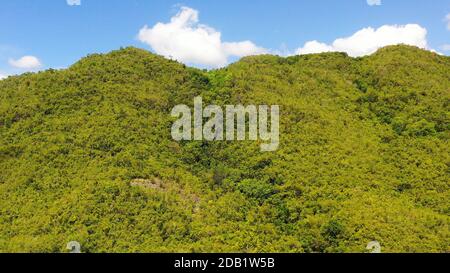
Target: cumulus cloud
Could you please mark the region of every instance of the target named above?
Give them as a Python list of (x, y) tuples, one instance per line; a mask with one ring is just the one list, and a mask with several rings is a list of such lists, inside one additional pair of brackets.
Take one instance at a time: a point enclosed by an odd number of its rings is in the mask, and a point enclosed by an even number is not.
[(335, 51), (335, 49), (331, 46), (324, 43), (319, 42), (315, 40), (314, 41), (310, 41), (306, 42), (304, 46), (301, 48), (297, 49), (296, 54), (300, 55), (307, 54), (319, 53)]
[(427, 30), (424, 28), (416, 24), (409, 24), (407, 25), (385, 25), (377, 29), (372, 28), (370, 27), (359, 30), (351, 36), (337, 39), (331, 44), (327, 44), (316, 41), (308, 41), (303, 47), (296, 49), (296, 54), (304, 54), (328, 52), (346, 52), (349, 56), (356, 57), (369, 55), (375, 52), (380, 48), (385, 46), (392, 45), (403, 44), (415, 46), (426, 49), (428, 49), (427, 36)]
[(441, 48), (443, 51), (450, 51), (450, 44), (444, 44), (446, 45), (442, 45)]
[(145, 26), (139, 31), (138, 38), (140, 41), (148, 45), (158, 54), (175, 59), (181, 62), (209, 67), (220, 67), (224, 66), (229, 62), (229, 58), (234, 56), (239, 57), (267, 53), (266, 49), (256, 46), (252, 41), (226, 42), (222, 41), (220, 32), (206, 25), (199, 24), (199, 11), (188, 7), (181, 7), (181, 10), (167, 23), (158, 23), (152, 27)]
[(41, 66), (41, 63), (39, 59), (33, 56), (24, 56), (21, 58), (16, 60), (12, 59), (9, 60), (9, 64), (14, 67), (17, 68), (21, 69), (30, 70), (38, 68)]
[(66, 0), (67, 4), (70, 6), (80, 6), (81, 4), (81, 0)]
[(380, 6), (382, 4), (381, 1), (382, 0), (367, 0), (367, 4), (371, 6)]
[(7, 76), (7, 75), (0, 73), (0, 80), (2, 80), (6, 78)]

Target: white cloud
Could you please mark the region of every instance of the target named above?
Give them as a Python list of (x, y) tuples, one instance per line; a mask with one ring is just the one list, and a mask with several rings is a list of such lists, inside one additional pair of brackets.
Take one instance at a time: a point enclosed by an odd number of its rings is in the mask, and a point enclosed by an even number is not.
[(380, 6), (382, 4), (381, 1), (382, 0), (367, 0), (367, 4), (371, 6)]
[(321, 43), (315, 40), (314, 41), (310, 41), (306, 43), (305, 44), (302, 48), (297, 49), (296, 54), (302, 55), (303, 54), (309, 54), (318, 53), (335, 51), (333, 47), (324, 43)]
[(447, 29), (450, 30), (450, 13), (446, 15), (445, 20), (447, 24)]
[(33, 56), (23, 56), (23, 57), (17, 60), (11, 59), (9, 60), (9, 64), (14, 67), (16, 68), (30, 70), (38, 68), (41, 66), (41, 63), (39, 59)]
[(337, 39), (330, 45), (316, 41), (307, 42), (303, 47), (297, 49), (296, 54), (305, 54), (327, 52), (333, 51), (344, 52), (353, 57), (369, 55), (377, 51), (379, 48), (391, 45), (403, 44), (415, 46), (426, 49), (428, 49), (427, 37), (427, 30), (424, 28), (416, 24), (409, 24), (407, 25), (385, 25), (377, 29), (369, 27), (360, 30), (351, 36), (349, 37)]
[(180, 11), (167, 23), (158, 23), (152, 27), (145, 26), (139, 31), (138, 38), (141, 42), (147, 44), (158, 54), (175, 59), (183, 63), (194, 64), (209, 67), (220, 67), (224, 66), (229, 62), (229, 58), (233, 56), (240, 57), (259, 54), (266, 53), (266, 49), (259, 47), (250, 41), (232, 42), (223, 42), (221, 38), (221, 33), (207, 25), (199, 24), (199, 12), (189, 7), (182, 7)]
[(8, 77), (7, 76), (7, 75), (0, 73), (0, 80), (2, 80)]
[(66, 0), (67, 4), (71, 6), (80, 6), (81, 4), (81, 0)]
[(450, 51), (450, 44), (444, 44), (446, 45), (442, 45), (441, 48), (443, 51)]

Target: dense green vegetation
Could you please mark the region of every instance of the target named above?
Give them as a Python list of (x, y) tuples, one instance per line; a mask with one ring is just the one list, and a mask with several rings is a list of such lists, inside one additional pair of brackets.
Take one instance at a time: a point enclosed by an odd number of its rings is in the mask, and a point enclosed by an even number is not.
[[(450, 110), (450, 58), (408, 46), (395, 46), (382, 49), (372, 56), (354, 59), (342, 53), (330, 53), (289, 57), (265, 56), (248, 57), (223, 69), (211, 71), (197, 70), (135, 48), (128, 48), (101, 55), (90, 55), (68, 69), (16, 76), (0, 81), (0, 252), (63, 252), (68, 241), (78, 240), (85, 252), (364, 252), (368, 241), (379, 240), (385, 252), (450, 252)], [(258, 142), (174, 142), (170, 135), (172, 107), (181, 103), (190, 105), (199, 94), (207, 104), (280, 104), (281, 111), (279, 151), (261, 154)]]

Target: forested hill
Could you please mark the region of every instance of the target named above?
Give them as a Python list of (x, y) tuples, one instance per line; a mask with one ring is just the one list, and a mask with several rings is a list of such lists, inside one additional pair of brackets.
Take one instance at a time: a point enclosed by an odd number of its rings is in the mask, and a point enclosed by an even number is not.
[[(270, 55), (247, 57), (223, 69), (208, 71), (198, 70), (135, 48), (126, 48), (103, 55), (90, 55), (67, 69), (14, 76), (0, 81), (0, 252), (64, 252), (68, 241), (79, 241), (84, 252), (364, 252), (368, 241), (380, 241), (384, 252), (450, 252), (450, 58), (409, 46), (394, 46), (382, 49), (368, 57), (354, 59), (342, 53), (314, 54), (284, 58)], [(275, 152), (261, 153), (258, 141), (217, 142), (174, 142), (170, 134), (172, 107), (178, 104), (193, 105), (193, 97), (201, 95), (205, 104), (280, 104), (280, 148)]]

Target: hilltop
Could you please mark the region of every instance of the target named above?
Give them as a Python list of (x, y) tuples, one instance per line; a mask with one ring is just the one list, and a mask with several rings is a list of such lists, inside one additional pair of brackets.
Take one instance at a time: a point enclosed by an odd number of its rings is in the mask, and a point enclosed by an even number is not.
[[(10, 77), (0, 82), (0, 252), (62, 252), (69, 241), (79, 241), (86, 252), (364, 252), (368, 242), (378, 240), (386, 252), (450, 252), (450, 238), (450, 150), (450, 58), (410, 46), (390, 46), (368, 57), (352, 58), (343, 53), (328, 53), (286, 57), (266, 55), (247, 57), (222, 69), (208, 71), (192, 68), (141, 49), (127, 48), (104, 54), (89, 55), (65, 70), (53, 70)], [(261, 153), (256, 142), (174, 142), (170, 136), (171, 108), (178, 104), (191, 105), (195, 96), (202, 96), (205, 104), (254, 104), (281, 105), (280, 149), (272, 153)]]

